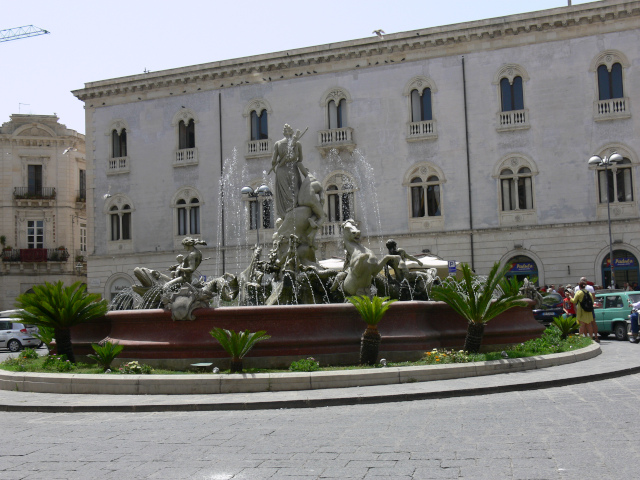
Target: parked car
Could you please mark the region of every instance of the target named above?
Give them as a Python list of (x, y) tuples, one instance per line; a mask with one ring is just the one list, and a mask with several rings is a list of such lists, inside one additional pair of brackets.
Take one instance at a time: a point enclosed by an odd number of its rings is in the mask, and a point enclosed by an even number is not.
[(16, 310), (4, 311), (0, 313), (0, 348), (6, 348), (13, 352), (17, 352), (26, 347), (38, 348), (42, 342), (39, 339), (34, 337), (33, 334), (38, 332), (37, 327), (30, 325), (28, 326), (15, 320), (20, 320), (17, 318), (12, 318), (13, 315), (20, 312)]
[(627, 339), (628, 322), (626, 322), (632, 310), (628, 302), (635, 303), (640, 301), (640, 291), (618, 291), (620, 292), (602, 293), (596, 293), (596, 301), (594, 304), (594, 315), (600, 336), (605, 337), (611, 334), (615, 335), (616, 339), (621, 340)]
[(534, 318), (545, 326), (549, 326), (552, 322), (554, 317), (562, 316), (564, 312), (562, 307), (563, 297), (556, 293), (551, 293), (544, 296), (542, 300), (542, 307), (533, 310)]

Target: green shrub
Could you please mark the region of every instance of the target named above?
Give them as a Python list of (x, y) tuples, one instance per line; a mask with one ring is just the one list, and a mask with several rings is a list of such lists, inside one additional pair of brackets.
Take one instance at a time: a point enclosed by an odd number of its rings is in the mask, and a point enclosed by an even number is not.
[(307, 372), (316, 371), (320, 369), (319, 363), (312, 357), (308, 357), (308, 358), (297, 361), (292, 362), (289, 368), (290, 371), (301, 372)]
[(57, 365), (62, 362), (67, 362), (67, 358), (65, 354), (61, 355), (51, 354), (46, 357), (44, 361), (43, 366), (45, 369), (51, 369), (55, 370)]
[(575, 317), (568, 317), (558, 316), (553, 319), (552, 325), (556, 328), (560, 330), (560, 339), (565, 340), (572, 333), (578, 331), (578, 325), (577, 321)]
[(20, 352), (19, 357), (23, 359), (36, 359), (39, 357), (37, 352), (33, 349), (29, 348), (26, 348)]
[(243, 369), (242, 360), (245, 355), (249, 352), (258, 341), (269, 339), (270, 335), (266, 335), (266, 331), (250, 332), (247, 330), (237, 333), (233, 330), (228, 330), (216, 327), (210, 331), (211, 336), (217, 340), (223, 348), (231, 357), (230, 373), (241, 373)]
[(131, 361), (124, 364), (119, 368), (119, 372), (123, 374), (150, 374), (153, 372), (153, 368), (150, 366), (145, 364), (141, 364), (137, 361)]
[(115, 343), (108, 341), (102, 345), (96, 344), (91, 345), (96, 354), (88, 354), (87, 356), (95, 361), (99, 366), (103, 368), (103, 371), (110, 369), (111, 364), (116, 357), (121, 353), (124, 347)]

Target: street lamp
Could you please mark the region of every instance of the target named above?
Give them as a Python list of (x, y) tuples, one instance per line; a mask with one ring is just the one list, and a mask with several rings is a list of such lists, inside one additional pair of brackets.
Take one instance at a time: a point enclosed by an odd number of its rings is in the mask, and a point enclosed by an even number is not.
[(603, 165), (605, 169), (606, 185), (607, 209), (609, 237), (610, 263), (610, 289), (615, 288), (614, 261), (613, 255), (611, 226), (610, 209), (609, 186), (608, 168), (612, 165), (621, 162), (624, 158), (619, 154), (614, 152), (608, 157), (601, 158), (600, 156), (596, 155), (592, 156), (587, 163), (591, 166), (602, 167)]
[(272, 192), (266, 184), (263, 184), (254, 191), (250, 186), (246, 186), (241, 189), (241, 193), (244, 198), (255, 198), (257, 203), (256, 214), (256, 223), (257, 241), (256, 246), (258, 246), (260, 242), (259, 239), (260, 209), (260, 205), (259, 198), (271, 196)]

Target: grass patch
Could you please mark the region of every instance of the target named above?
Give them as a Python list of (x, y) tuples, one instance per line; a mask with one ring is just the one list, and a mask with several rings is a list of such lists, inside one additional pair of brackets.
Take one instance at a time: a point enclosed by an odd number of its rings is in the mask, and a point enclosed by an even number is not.
[[(96, 364), (74, 363), (68, 362), (64, 356), (51, 355), (34, 358), (31, 349), (24, 349), (17, 358), (8, 359), (0, 364), (0, 369), (19, 372), (94, 374), (104, 374), (102, 368)], [(575, 335), (562, 340), (560, 331), (556, 326), (551, 326), (544, 331), (541, 337), (514, 346), (504, 351), (509, 358), (519, 358), (551, 354), (572, 351), (587, 347), (592, 344), (592, 339)], [(397, 367), (477, 362), (504, 359), (502, 352), (493, 352), (469, 354), (460, 350), (434, 350), (426, 352), (420, 360), (411, 362), (387, 362), (386, 367)], [(315, 369), (305, 363), (312, 363), (307, 359), (303, 361), (297, 361), (293, 369), (272, 369), (256, 368), (244, 369), (244, 374), (263, 373), (279, 373), (293, 371), (307, 371), (306, 368)], [(328, 371), (357, 370), (371, 368), (384, 368), (379, 364), (373, 366), (363, 365), (341, 366), (319, 366), (318, 371)], [(151, 369), (150, 373), (169, 375), (203, 373), (194, 371), (182, 371), (158, 369)], [(108, 375), (115, 375), (126, 374), (115, 367)], [(230, 370), (226, 370), (219, 373), (226, 374)], [(149, 372), (148, 367), (144, 372)]]

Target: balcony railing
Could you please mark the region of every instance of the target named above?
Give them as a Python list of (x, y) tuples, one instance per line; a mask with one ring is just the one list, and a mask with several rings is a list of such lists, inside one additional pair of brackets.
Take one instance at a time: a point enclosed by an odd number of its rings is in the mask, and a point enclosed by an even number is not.
[(70, 256), (68, 250), (64, 248), (47, 249), (43, 248), (33, 248), (29, 249), (6, 249), (2, 251), (2, 261), (7, 262), (26, 262), (30, 263), (49, 262), (66, 262)]
[(338, 151), (345, 150), (352, 153), (356, 146), (353, 137), (353, 128), (347, 127), (341, 128), (318, 131), (318, 148), (323, 157), (325, 157), (329, 151), (334, 149)]
[(511, 130), (528, 128), (530, 127), (529, 123), (528, 112), (527, 108), (522, 110), (517, 110), (502, 112), (498, 113), (498, 119), (499, 123), (498, 130)]
[(605, 120), (621, 118), (627, 118), (631, 116), (629, 103), (629, 99), (625, 97), (596, 101), (594, 104), (594, 114), (595, 120)]
[(56, 199), (56, 192), (55, 187), (14, 187), (14, 199)]
[(87, 200), (86, 194), (86, 190), (78, 190), (76, 196), (76, 202), (79, 203), (86, 203), (86, 198)]
[(409, 123), (408, 128), (407, 140), (417, 140), (424, 139), (437, 138), (436, 126), (436, 122), (433, 120), (424, 120), (426, 121), (413, 122)]
[(118, 157), (114, 158), (109, 158), (107, 174), (112, 174), (125, 173), (129, 172), (129, 164), (128, 157)]
[(196, 164), (198, 163), (197, 148), (189, 148), (187, 149), (180, 149), (176, 150), (176, 154), (175, 159), (174, 166), (179, 166)]
[(261, 139), (259, 140), (252, 140), (247, 142), (247, 146), (246, 157), (256, 157), (269, 156), (271, 153), (271, 142), (267, 139)]

